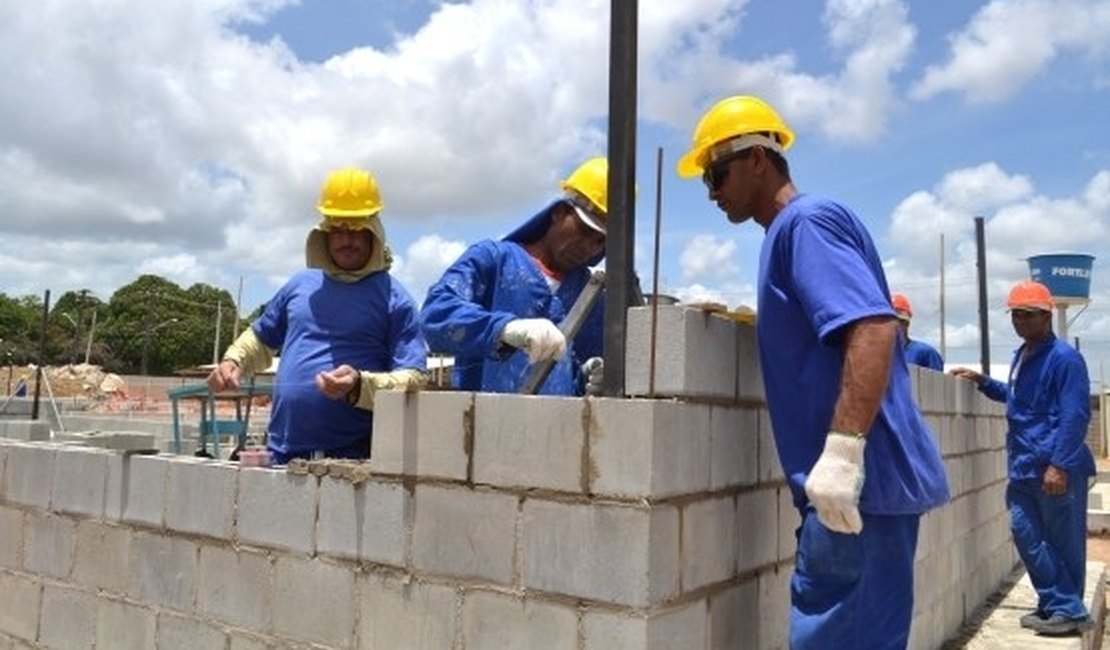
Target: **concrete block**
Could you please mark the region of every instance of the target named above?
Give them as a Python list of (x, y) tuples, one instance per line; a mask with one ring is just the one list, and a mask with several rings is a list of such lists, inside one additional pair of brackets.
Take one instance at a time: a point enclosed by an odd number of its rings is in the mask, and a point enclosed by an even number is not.
[(96, 626), (96, 647), (117, 650), (148, 650), (155, 647), (156, 618), (153, 610), (123, 602), (101, 599), (98, 608)]
[(739, 648), (751, 647), (753, 641), (759, 637), (759, 613), (760, 608), (758, 582), (753, 579), (712, 595), (709, 599), (708, 622), (708, 646), (710, 650), (733, 650)]
[(779, 526), (777, 520), (771, 521), (772, 516), (777, 517), (779, 498), (778, 490), (770, 488), (738, 494), (736, 502), (737, 556), (737, 572), (742, 573), (774, 563), (778, 554)]
[(49, 510), (55, 461), (57, 451), (55, 446), (25, 443), (7, 446), (7, 460), (5, 468), (3, 493), (7, 501), (12, 504), (31, 506)]
[(533, 500), (524, 502), (522, 537), (521, 580), (525, 588), (638, 607), (654, 605), (674, 597), (679, 591), (679, 520), (677, 508), (670, 506), (643, 507), (626, 505), (571, 504)]
[(376, 395), (375, 402), (373, 449), (370, 461), (371, 468), (376, 473), (417, 475), (463, 481), (467, 480), (467, 469), (469, 461), (468, 443), (473, 427), (474, 393), (452, 391), (406, 393), (399, 391), (384, 391)]
[(73, 566), (76, 535), (76, 526), (72, 520), (47, 513), (28, 511), (25, 516), (24, 541), (24, 567), (28, 572), (58, 578), (68, 578)]
[(759, 643), (757, 647), (764, 648), (787, 648), (789, 639), (790, 597), (790, 580), (792, 571), (791, 567), (781, 567), (776, 570), (761, 573), (758, 578), (759, 588)]
[(106, 449), (119, 451), (134, 450), (149, 450), (156, 449), (158, 445), (155, 434), (137, 431), (111, 431), (109, 432), (93, 432), (97, 443), (92, 446), (98, 446)]
[(777, 488), (778, 502), (778, 530), (777, 559), (781, 562), (786, 562), (794, 559), (797, 547), (797, 531), (801, 524), (801, 516), (794, 504), (793, 494), (789, 487), (784, 485)]
[(758, 460), (759, 466), (758, 477), (760, 483), (776, 482), (784, 479), (784, 475), (778, 454), (773, 429), (769, 412), (765, 409), (760, 409), (758, 413)]
[(737, 324), (737, 399), (743, 401), (765, 402), (765, 392), (763, 382), (761, 366), (761, 360), (758, 348), (756, 332), (754, 325)]
[(106, 518), (161, 528), (164, 524), (168, 469), (171, 462), (170, 456), (136, 456), (120, 456), (109, 461), (109, 472), (105, 512)]
[(758, 476), (758, 450), (759, 444), (758, 413), (755, 409), (713, 405), (709, 410), (710, 448), (710, 489), (716, 490), (728, 487), (756, 484)]
[(733, 400), (737, 393), (737, 324), (727, 318), (679, 305), (659, 306), (655, 329), (654, 382), (652, 382), (652, 307), (637, 307), (628, 309), (625, 382), (626, 394), (632, 396), (650, 396), (654, 387), (654, 397), (709, 398)]
[(404, 648), (408, 650), (438, 650), (452, 647), (457, 628), (456, 615), (461, 609), (462, 597), (454, 587), (410, 581), (404, 582), (373, 574), (362, 574), (357, 579), (359, 594), (358, 639), (360, 648)]
[(286, 549), (307, 555), (313, 553), (317, 508), (318, 478), (312, 475), (293, 475), (279, 469), (255, 468), (244, 468), (236, 473), (238, 477), (238, 506), (236, 532), (240, 543), (270, 548)]
[(43, 586), (39, 643), (46, 648), (93, 648), (95, 642), (98, 607), (98, 600), (95, 594), (68, 589), (48, 584)]
[(709, 488), (711, 440), (710, 405), (686, 402), (632, 399), (597, 398), (589, 400), (590, 408), (589, 456), (591, 477), (590, 493), (631, 498), (655, 498), (704, 491)]
[(169, 529), (183, 532), (201, 534), (220, 539), (231, 539), (234, 519), (238, 465), (212, 461), (174, 458), (169, 464), (166, 486), (166, 525)]
[(197, 619), (175, 615), (167, 612), (162, 612), (157, 615), (156, 621), (157, 625), (156, 634), (158, 648), (181, 648), (221, 650), (227, 647), (227, 636), (219, 629), (208, 623)]
[(38, 634), (42, 596), (42, 586), (38, 581), (24, 575), (0, 572), (0, 635), (7, 635), (31, 642), (37, 640)]
[(551, 604), (499, 593), (480, 591), (472, 591), (465, 594), (462, 616), (463, 647), (487, 650), (517, 650), (523, 648), (543, 648), (547, 650), (577, 650), (577, 614), (573, 605)]
[(311, 560), (282, 556), (277, 559), (275, 569), (273, 628), (276, 634), (311, 643), (347, 647), (351, 645), (355, 622), (354, 575), (351, 570), (317, 560)]
[(108, 525), (98, 522), (85, 520), (77, 523), (75, 555), (73, 573), (73, 583), (121, 595), (126, 594), (131, 550), (131, 529), (121, 526)]
[(586, 486), (583, 465), (583, 449), (586, 439), (585, 416), (587, 401), (581, 398), (482, 393), (475, 396), (473, 476), (474, 483), (508, 487), (536, 487), (571, 492), (583, 492)]
[(22, 569), (22, 561), (24, 549), (23, 536), (24, 527), (23, 510), (0, 505), (0, 568), (6, 568), (18, 570)]
[(429, 572), (484, 579), (503, 585), (512, 584), (518, 497), (511, 495), (460, 488), (448, 488), (418, 484), (415, 491), (415, 512), (412, 547), (412, 561), (414, 568)]
[(130, 571), (128, 578), (128, 595), (136, 600), (169, 607), (184, 611), (192, 611), (195, 599), (198, 551), (193, 542), (180, 538), (137, 532), (132, 535)]
[(407, 541), (406, 531), (411, 529), (413, 515), (411, 498), (399, 483), (369, 481), (355, 485), (350, 482), (329, 477), (322, 477), (319, 490), (319, 514), (316, 531), (316, 549), (320, 554), (351, 558), (396, 566), (404, 566)]
[(12, 420), (0, 419), (0, 438), (32, 442), (42, 442), (49, 441), (51, 436), (51, 427), (49, 422), (45, 420)]
[(731, 579), (736, 574), (736, 505), (733, 496), (693, 502), (682, 509), (682, 541), (680, 545), (682, 556), (682, 592), (686, 593), (707, 585)]
[(228, 630), (228, 650), (273, 650), (279, 646), (270, 642), (267, 638), (258, 635), (250, 634), (236, 630)]
[(108, 463), (109, 453), (79, 448), (59, 448), (55, 456), (54, 469), (52, 507), (55, 512), (76, 514), (98, 519), (103, 517), (108, 473)]
[(200, 549), (196, 589), (196, 611), (206, 617), (251, 630), (267, 630), (270, 626), (273, 609), (273, 586), (271, 578), (272, 567), (268, 557), (261, 554), (218, 546), (204, 545)]
[(582, 647), (586, 650), (668, 650), (679, 648), (692, 648), (701, 649), (706, 647), (708, 631), (706, 601), (700, 600), (678, 608), (656, 611), (646, 616), (587, 610), (582, 617), (584, 643)]

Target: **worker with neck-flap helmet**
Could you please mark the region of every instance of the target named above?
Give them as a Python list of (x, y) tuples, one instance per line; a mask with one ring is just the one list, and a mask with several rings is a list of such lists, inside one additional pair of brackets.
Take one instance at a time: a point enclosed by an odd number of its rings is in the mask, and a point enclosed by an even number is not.
[(484, 240), (469, 247), (429, 290), (422, 311), (424, 331), (432, 352), (455, 355), (453, 386), (466, 390), (494, 392), (520, 392), (534, 363), (555, 362), (549, 375), (536, 391), (540, 394), (575, 395), (600, 391), (602, 376), (603, 305), (600, 299), (588, 313), (575, 337), (568, 341), (559, 327), (591, 278), (590, 267), (599, 263), (604, 253), (608, 214), (607, 191), (608, 162), (598, 156), (585, 161), (561, 183), (562, 195), (500, 240)]
[(207, 380), (214, 392), (238, 387), (240, 379), (268, 368), (275, 353), (280, 354), (267, 440), (274, 462), (284, 463), (293, 458), (364, 458), (369, 457), (375, 392), (382, 389), (419, 387), (426, 382), (426, 352), (415, 303), (400, 283), (389, 274), (391, 258), (380, 216), (383, 206), (377, 182), (369, 172), (353, 167), (330, 172), (322, 188), (317, 207), (321, 220), (308, 234), (305, 249), (307, 269), (294, 274), (266, 305), (262, 314), (229, 348)]

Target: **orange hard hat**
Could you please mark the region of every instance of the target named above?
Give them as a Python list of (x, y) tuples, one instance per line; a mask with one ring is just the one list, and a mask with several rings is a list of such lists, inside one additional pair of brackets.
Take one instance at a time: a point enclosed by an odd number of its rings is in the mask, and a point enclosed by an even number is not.
[(1055, 304), (1050, 292), (1046, 286), (1038, 282), (1030, 280), (1017, 283), (1011, 290), (1007, 302), (1008, 310), (1038, 310), (1051, 312)]
[(912, 318), (913, 314), (912, 306), (909, 300), (904, 294), (898, 293), (894, 293), (892, 296), (892, 305), (899, 317), (908, 320)]

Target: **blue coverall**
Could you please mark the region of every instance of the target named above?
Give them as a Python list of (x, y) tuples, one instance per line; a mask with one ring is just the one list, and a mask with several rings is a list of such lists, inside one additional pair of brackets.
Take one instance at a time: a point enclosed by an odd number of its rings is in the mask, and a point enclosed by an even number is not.
[[(591, 271), (585, 266), (568, 271), (555, 291), (523, 245), (541, 238), (547, 232), (556, 200), (500, 241), (486, 240), (472, 245), (429, 290), (421, 313), (425, 337), (432, 352), (455, 355), (453, 386), (463, 390), (507, 393), (518, 392), (532, 371), (527, 354), (500, 342), (500, 334), (509, 321), (522, 318), (546, 318), (559, 326), (590, 279)], [(549, 395), (582, 395), (585, 382), (580, 365), (591, 357), (602, 355), (604, 300), (599, 300), (572, 341), (567, 341), (567, 353), (557, 361), (537, 393)], [(588, 262), (594, 265), (600, 261), (600, 256)]]
[(935, 371), (943, 372), (943, 361), (941, 356), (937, 350), (928, 344), (917, 340), (908, 339), (906, 343), (904, 351), (907, 363), (925, 367)]
[[(1090, 416), (1089, 377), (1083, 357), (1074, 348), (1050, 334), (1049, 339), (1031, 349), (1025, 343), (1014, 353), (1008, 384), (988, 377), (979, 388), (990, 399), (1006, 403), (1009, 427), (1007, 438), (1009, 482), (1006, 495), (1014, 542), (1038, 595), (1038, 613), (1046, 619), (1056, 613), (1070, 619), (1085, 620), (1089, 615), (1083, 601), (1086, 548), (1087, 478), (1096, 472), (1093, 456), (1085, 441)], [(1067, 491), (1061, 496), (1049, 496), (1042, 488), (1043, 477), (1049, 464), (1067, 473)]]

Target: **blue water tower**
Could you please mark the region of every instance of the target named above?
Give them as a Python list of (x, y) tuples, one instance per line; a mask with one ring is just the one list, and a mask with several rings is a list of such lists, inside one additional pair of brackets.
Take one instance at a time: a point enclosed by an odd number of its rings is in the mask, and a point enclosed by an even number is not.
[(1047, 287), (1058, 307), (1058, 319), (1057, 336), (1066, 339), (1068, 323), (1066, 311), (1070, 305), (1085, 305), (1089, 302), (1091, 278), (1094, 256), (1086, 254), (1066, 253), (1036, 255), (1028, 258), (1031, 279), (1041, 283)]

